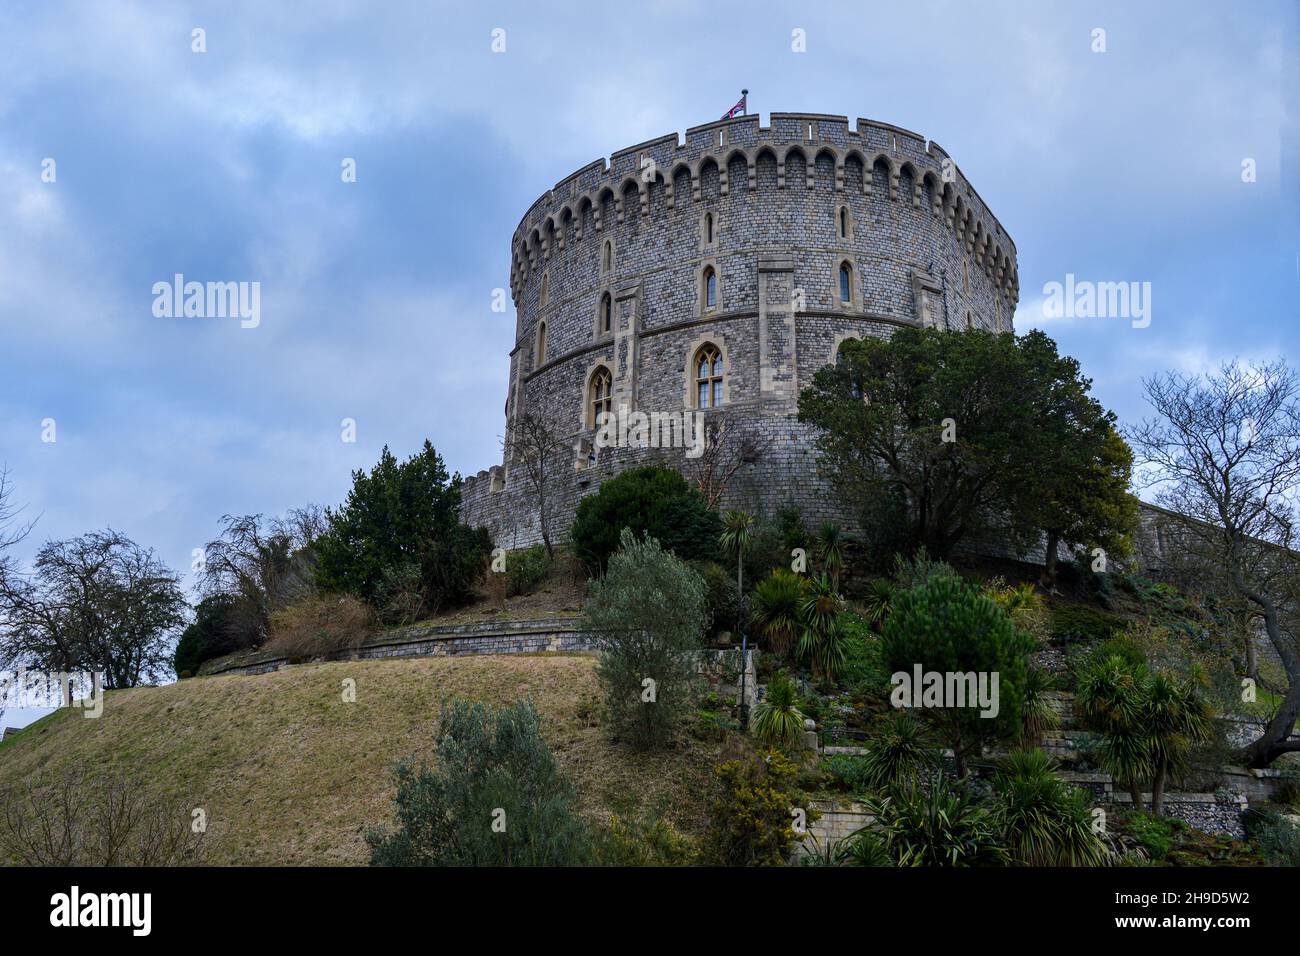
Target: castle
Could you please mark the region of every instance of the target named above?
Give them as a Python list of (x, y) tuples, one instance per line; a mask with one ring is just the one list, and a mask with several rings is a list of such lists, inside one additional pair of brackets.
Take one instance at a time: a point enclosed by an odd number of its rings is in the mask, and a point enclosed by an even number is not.
[(768, 514), (787, 502), (798, 504), (809, 524), (831, 519), (852, 526), (817, 473), (811, 428), (796, 421), (798, 395), (848, 338), (888, 335), (904, 326), (1010, 331), (1019, 291), (1015, 244), (939, 144), (904, 129), (873, 121), (818, 114), (772, 113), (767, 127), (754, 115), (722, 120), (632, 146), (580, 169), (543, 194), (525, 214), (512, 239), (510, 286), (516, 309), (516, 331), (506, 395), (503, 463), (464, 480), (462, 514), (470, 525), (488, 527), (497, 546), (519, 548), (541, 540), (535, 495), (519, 473), (518, 425), (523, 415), (542, 416), (566, 443), (546, 469), (554, 529), (567, 529), (579, 498), (597, 489), (603, 479), (632, 465), (660, 461), (691, 473), (690, 448), (643, 447), (599, 440), (603, 412), (698, 419), (744, 439), (718, 504)]

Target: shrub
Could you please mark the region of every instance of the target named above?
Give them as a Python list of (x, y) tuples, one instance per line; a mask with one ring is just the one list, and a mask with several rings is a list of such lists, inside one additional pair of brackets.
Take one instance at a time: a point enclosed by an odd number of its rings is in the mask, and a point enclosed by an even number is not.
[(539, 543), (528, 548), (510, 552), (506, 556), (507, 595), (511, 596), (531, 593), (546, 576), (552, 565), (552, 559), (548, 554), (544, 545)]
[(717, 513), (708, 508), (701, 494), (690, 486), (677, 471), (659, 466), (643, 466), (625, 471), (603, 483), (597, 493), (583, 498), (578, 505), (571, 531), (574, 555), (594, 573), (603, 570), (611, 555), (619, 548), (622, 529), (628, 528), (638, 537), (647, 534), (656, 539), (664, 549), (683, 559), (711, 559), (717, 556), (721, 521)]
[(936, 579), (961, 579), (955, 568), (943, 561), (931, 559), (924, 547), (920, 549), (909, 559), (900, 554), (895, 556), (894, 579), (898, 590), (905, 591), (921, 587)]
[(521, 701), (507, 708), (491, 709), (479, 703), (456, 701), (443, 704), (433, 769), (404, 762), (396, 768), (396, 828), (372, 827), (366, 834), (375, 866), (542, 866), (575, 865), (588, 861), (589, 847), (586, 830), (576, 812), (576, 794), (540, 735), (538, 715), (531, 705)]
[(909, 713), (896, 711), (886, 719), (879, 733), (871, 742), (862, 763), (862, 784), (869, 789), (880, 789), (917, 782), (922, 772), (938, 766), (937, 755), (922, 722)]
[(802, 732), (805, 716), (799, 708), (800, 702), (795, 683), (782, 671), (777, 673), (767, 685), (765, 697), (757, 706), (754, 713), (754, 733), (763, 744), (770, 746), (788, 747), (797, 743)]
[(874, 694), (888, 687), (890, 674), (884, 664), (880, 639), (860, 616), (850, 611), (841, 614), (838, 627), (843, 637), (844, 660), (839, 678), (857, 694)]
[(194, 799), (158, 799), (142, 781), (114, 775), (90, 777), (81, 769), (59, 774), (44, 771), (0, 792), (0, 865), (58, 867), (125, 867), (197, 865), (202, 862), (203, 833), (195, 833), (191, 827)]
[(275, 612), (271, 619), (271, 632), (265, 648), (281, 656), (308, 656), (325, 655), (359, 647), (373, 630), (373, 616), (369, 606), (349, 595), (320, 595)]
[(595, 854), (598, 864), (606, 866), (689, 866), (696, 861), (698, 850), (691, 840), (679, 833), (670, 822), (658, 817), (650, 822), (624, 819), (614, 815), (598, 836), (595, 846)]
[(830, 778), (831, 785), (837, 789), (855, 793), (862, 793), (871, 788), (864, 759), (860, 756), (845, 754), (834, 754), (824, 759), (824, 768)]
[(1270, 863), (1277, 866), (1300, 867), (1300, 826), (1273, 810), (1251, 810), (1247, 816), (1247, 825), (1250, 836)]
[(1026, 674), (1022, 712), (1021, 742), (1030, 746), (1040, 746), (1046, 734), (1060, 726), (1060, 716), (1048, 696), (1054, 686), (1054, 680), (1050, 672), (1040, 668), (1030, 667)]
[(1068, 785), (1054, 773), (1046, 755), (1037, 749), (1013, 753), (1005, 759), (994, 778), (996, 801), (995, 816), (1015, 861), (1025, 866), (1103, 866), (1109, 855), (1106, 846), (1093, 830), (1089, 795)]
[(866, 594), (861, 602), (863, 616), (868, 624), (875, 630), (879, 630), (883, 625), (889, 614), (897, 587), (892, 579), (886, 578), (873, 578), (869, 585)]
[(721, 631), (734, 629), (737, 621), (737, 601), (734, 572), (729, 571), (716, 561), (695, 559), (687, 563), (703, 580), (706, 590), (706, 601), (711, 620), (710, 631), (715, 634)]
[(1050, 633), (1053, 643), (1061, 644), (1079, 642), (1090, 644), (1100, 643), (1120, 633), (1125, 625), (1124, 619), (1081, 604), (1058, 604), (1050, 608)]
[(1153, 815), (1137, 810), (1130, 813), (1124, 823), (1124, 828), (1143, 848), (1152, 861), (1162, 861), (1173, 847), (1177, 833), (1182, 827), (1181, 821)]
[(792, 808), (799, 806), (802, 796), (795, 787), (797, 766), (779, 751), (768, 751), (761, 755), (748, 753), (736, 759), (725, 761), (715, 768), (717, 790), (709, 806), (709, 824), (705, 844), (705, 856), (711, 864), (726, 866), (760, 866), (783, 865), (788, 862), (798, 835), (793, 830)]
[(965, 790), (955, 789), (942, 777), (931, 782), (928, 792), (914, 786), (891, 788), (886, 796), (869, 800), (868, 805), (876, 818), (878, 829), (891, 858), (900, 866), (961, 867), (1006, 864), (1010, 858), (1002, 839), (999, 826), (990, 811)]
[(424, 609), (434, 614), (444, 605), (463, 602), (471, 597), (473, 586), (484, 571), (492, 546), (486, 529), (472, 529), (460, 522), (460, 475), (449, 477), (441, 458), (427, 440), (420, 453), (399, 464), (385, 446), (378, 463), (368, 474), (360, 470), (353, 473), (353, 486), (343, 507), (327, 510), (328, 530), (315, 541), (317, 583), (325, 591), (350, 593), (372, 604), (380, 604), (380, 590), (387, 573), (413, 563), (419, 570)]
[(592, 582), (584, 614), (601, 655), (596, 672), (604, 694), (607, 724), (614, 737), (643, 750), (668, 745), (681, 718), (692, 710), (698, 681), (698, 653), (707, 621), (704, 583), (690, 567), (666, 551), (649, 535), (639, 541), (629, 529), (623, 529), (621, 549), (610, 557), (605, 579)]
[(808, 581), (801, 606), (802, 629), (798, 645), (799, 658), (811, 663), (814, 674), (828, 682), (833, 681), (843, 668), (845, 656), (844, 637), (838, 626), (843, 609), (843, 601), (828, 578), (822, 575)]
[(770, 650), (779, 657), (787, 656), (802, 628), (803, 614), (803, 603), (806, 587), (805, 579), (795, 573), (778, 568), (755, 587), (752, 602), (752, 617), (754, 625)]

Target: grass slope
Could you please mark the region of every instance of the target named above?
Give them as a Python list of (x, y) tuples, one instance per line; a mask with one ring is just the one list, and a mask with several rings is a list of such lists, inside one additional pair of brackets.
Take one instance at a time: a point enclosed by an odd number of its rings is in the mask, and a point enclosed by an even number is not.
[[(82, 767), (88, 771), (124, 773), (158, 794), (185, 800), (207, 811), (206, 862), (214, 864), (278, 865), (367, 863), (366, 825), (391, 820), (393, 787), (390, 768), (399, 758), (431, 756), (441, 699), (458, 696), (499, 705), (531, 698), (543, 719), (543, 734), (579, 790), (583, 813), (593, 820), (640, 810), (662, 814), (689, 833), (702, 827), (702, 799), (719, 747), (690, 740), (662, 756), (637, 754), (607, 741), (592, 715), (597, 688), (593, 657), (548, 655), (377, 660), (296, 666), (263, 675), (196, 678), (166, 686), (109, 693), (100, 719), (86, 719), (78, 711), (62, 711), (12, 739), (0, 754), (0, 788), (36, 772)], [(342, 702), (342, 681), (356, 681), (356, 703)]]

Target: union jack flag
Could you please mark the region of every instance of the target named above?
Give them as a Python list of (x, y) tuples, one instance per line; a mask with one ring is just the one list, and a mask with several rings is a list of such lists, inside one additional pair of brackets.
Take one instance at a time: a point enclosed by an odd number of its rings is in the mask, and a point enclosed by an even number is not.
[(729, 119), (740, 113), (747, 115), (747, 90), (744, 90), (740, 99), (728, 112), (723, 115), (722, 119)]

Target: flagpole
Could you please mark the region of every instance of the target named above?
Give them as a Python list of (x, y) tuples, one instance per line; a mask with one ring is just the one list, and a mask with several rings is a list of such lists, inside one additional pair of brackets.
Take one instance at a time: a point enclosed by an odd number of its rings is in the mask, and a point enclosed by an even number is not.
[(747, 116), (747, 101), (748, 89), (742, 89), (742, 107), (743, 115)]

